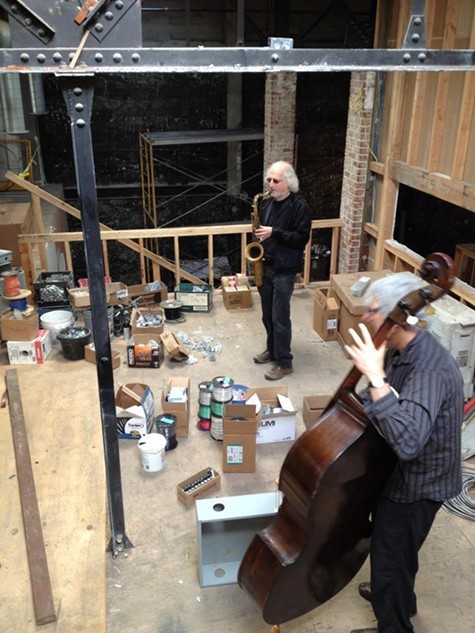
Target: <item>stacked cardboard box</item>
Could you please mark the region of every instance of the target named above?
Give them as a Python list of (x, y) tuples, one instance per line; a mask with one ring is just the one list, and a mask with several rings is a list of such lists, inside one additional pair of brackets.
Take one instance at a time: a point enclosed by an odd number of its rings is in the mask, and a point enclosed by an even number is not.
[(261, 413), (257, 411), (256, 405), (246, 404), (234, 404), (230, 403), (225, 405), (223, 418), (223, 472), (255, 472), (256, 468), (256, 434), (261, 418)]

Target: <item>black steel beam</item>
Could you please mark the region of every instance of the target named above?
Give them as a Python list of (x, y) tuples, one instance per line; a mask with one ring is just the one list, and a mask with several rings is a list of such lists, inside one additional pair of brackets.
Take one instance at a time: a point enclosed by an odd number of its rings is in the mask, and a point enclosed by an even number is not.
[(114, 556), (131, 544), (125, 532), (125, 524), (121, 480), (121, 475), (111, 349), (106, 295), (104, 281), (104, 268), (101, 241), (90, 122), (91, 118), (94, 89), (94, 78), (90, 76), (77, 77), (64, 75), (60, 78), (63, 94), (70, 119), (77, 181), (81, 212), (81, 221), (83, 234), (91, 303), (93, 336), (96, 353), (100, 408), (102, 421), (111, 532), (110, 549)]
[(288, 71), (299, 72), (325, 72), (375, 70), (386, 71), (475, 71), (475, 50), (426, 50), (419, 48), (407, 49), (292, 49), (276, 51), (272, 48), (151, 48), (103, 49), (84, 48), (74, 69), (68, 68), (76, 49), (33, 48), (27, 49), (0, 49), (0, 72), (49, 73), (71, 72), (75, 74), (88, 73), (211, 73), (278, 72)]

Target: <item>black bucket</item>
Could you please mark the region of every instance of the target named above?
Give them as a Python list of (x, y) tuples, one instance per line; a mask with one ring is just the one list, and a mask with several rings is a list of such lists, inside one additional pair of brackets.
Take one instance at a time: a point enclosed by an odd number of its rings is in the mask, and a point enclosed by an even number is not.
[(57, 340), (60, 341), (64, 357), (69, 360), (79, 360), (84, 359), (85, 356), (84, 347), (91, 342), (91, 330), (87, 328), (71, 326), (62, 330), (57, 333)]

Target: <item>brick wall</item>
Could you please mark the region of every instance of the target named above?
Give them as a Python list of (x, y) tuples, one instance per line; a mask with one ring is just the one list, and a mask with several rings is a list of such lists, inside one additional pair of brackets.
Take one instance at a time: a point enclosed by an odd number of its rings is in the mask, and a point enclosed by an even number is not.
[(353, 72), (351, 77), (348, 117), (340, 214), (343, 223), (341, 237), (338, 269), (340, 273), (356, 272), (360, 270), (360, 256), (367, 184), (369, 152), (371, 139), (371, 125), (373, 110), (375, 79), (375, 72)]
[(283, 73), (269, 73), (266, 78), (265, 101), (265, 130), (264, 153), (264, 169), (274, 162), (280, 160), (284, 160), (292, 164), (294, 163), (295, 141), (295, 122), (297, 73), (285, 72)]

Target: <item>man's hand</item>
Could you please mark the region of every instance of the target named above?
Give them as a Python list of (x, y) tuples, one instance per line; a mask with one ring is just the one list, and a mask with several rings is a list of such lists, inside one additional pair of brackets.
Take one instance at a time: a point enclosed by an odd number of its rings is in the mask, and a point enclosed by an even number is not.
[(262, 225), (257, 229), (255, 231), (255, 235), (258, 241), (261, 242), (271, 237), (272, 233), (272, 227), (268, 226), (262, 226)]
[(384, 364), (384, 358), (386, 351), (386, 345), (385, 341), (379, 348), (375, 347), (370, 334), (367, 328), (364, 324), (358, 324), (361, 331), (361, 337), (354, 329), (350, 328), (349, 332), (355, 342), (352, 346), (345, 345), (345, 349), (359, 371), (371, 382), (375, 379), (385, 377)]

